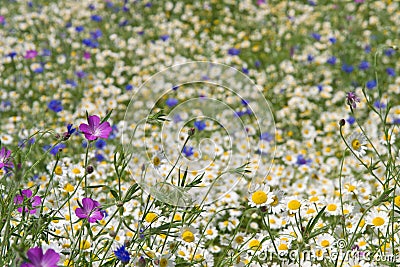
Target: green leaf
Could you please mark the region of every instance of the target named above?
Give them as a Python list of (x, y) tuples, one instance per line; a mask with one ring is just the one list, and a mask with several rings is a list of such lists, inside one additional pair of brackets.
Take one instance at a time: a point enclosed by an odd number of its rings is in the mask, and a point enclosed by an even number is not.
[(100, 124), (108, 120), (110, 117), (113, 110), (111, 109), (101, 121), (101, 123)]
[(311, 232), (320, 218), (323, 214), (326, 208), (326, 206), (324, 206), (319, 212), (316, 217), (309, 221), (305, 229), (304, 234), (307, 238), (307, 239), (312, 238), (308, 236), (309, 232), (310, 234)]

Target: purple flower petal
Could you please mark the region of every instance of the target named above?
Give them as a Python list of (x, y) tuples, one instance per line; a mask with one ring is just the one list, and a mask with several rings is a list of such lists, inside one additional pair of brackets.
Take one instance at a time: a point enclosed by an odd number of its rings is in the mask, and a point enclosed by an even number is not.
[(95, 135), (101, 138), (105, 138), (106, 140), (110, 134), (112, 130), (112, 129), (109, 123), (107, 122), (105, 122), (100, 125), (99, 126), (95, 131), (99, 133)]
[(82, 208), (77, 208), (75, 211), (76, 216), (81, 219), (87, 218), (87, 215)]
[(52, 249), (48, 249), (44, 255), (42, 262), (42, 266), (49, 267), (56, 267), (58, 262), (60, 259), (60, 258), (59, 254)]
[(85, 124), (80, 124), (79, 129), (81, 132), (86, 133), (92, 133), (92, 129), (93, 130), (89, 125)]
[(94, 201), (92, 199), (88, 198), (83, 198), (82, 201), (83, 210), (85, 211), (89, 211), (94, 210), (92, 209), (96, 206), (94, 206)]
[(18, 205), (23, 203), (24, 197), (20, 195), (18, 195), (14, 197), (14, 203)]
[(43, 253), (42, 248), (38, 247), (36, 247), (28, 250), (27, 255), (30, 261), (33, 265), (34, 266), (41, 266), (41, 264), (43, 257)]
[(26, 189), (21, 191), (22, 192), (22, 196), (25, 196), (27, 198), (31, 198), (32, 196), (32, 191), (30, 189)]
[(42, 202), (41, 199), (42, 198), (38, 196), (34, 196), (32, 199), (32, 207), (40, 206)]
[(85, 133), (85, 138), (90, 141), (95, 140), (98, 138), (94, 135), (90, 133)]
[(89, 126), (93, 127), (91, 128), (96, 128), (96, 125), (97, 127), (100, 123), (100, 119), (97, 115), (93, 115), (88, 117)]

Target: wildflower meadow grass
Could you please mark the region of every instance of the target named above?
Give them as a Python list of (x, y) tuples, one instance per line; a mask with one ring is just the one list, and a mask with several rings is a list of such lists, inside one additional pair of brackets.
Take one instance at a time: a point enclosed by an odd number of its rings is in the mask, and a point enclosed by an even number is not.
[(359, 0), (333, 1), (217, 0), (195, 1), (87, 0), (34, 1), (0, 0), (0, 266), (48, 267), (59, 266), (318, 266), (398, 266), (400, 262), (400, 136), (400, 77), (399, 44), (400, 2), (388, 0), (377, 1)]

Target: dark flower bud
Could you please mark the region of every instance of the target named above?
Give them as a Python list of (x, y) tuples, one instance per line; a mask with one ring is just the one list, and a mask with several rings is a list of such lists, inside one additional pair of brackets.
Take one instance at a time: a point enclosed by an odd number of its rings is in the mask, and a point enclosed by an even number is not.
[(88, 174), (89, 174), (93, 173), (94, 169), (94, 167), (90, 165), (88, 166), (87, 166), (86, 170)]
[(341, 126), (344, 126), (346, 122), (344, 119), (341, 119), (339, 122), (340, 127)]
[(188, 132), (188, 134), (189, 136), (193, 136), (195, 132), (195, 128), (190, 128)]

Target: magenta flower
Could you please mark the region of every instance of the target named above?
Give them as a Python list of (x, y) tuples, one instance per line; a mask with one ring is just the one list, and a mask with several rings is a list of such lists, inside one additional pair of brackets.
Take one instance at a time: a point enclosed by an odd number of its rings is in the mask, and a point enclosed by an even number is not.
[(351, 106), (354, 110), (355, 109), (358, 102), (359, 104), (361, 100), (360, 99), (355, 93), (356, 92), (348, 92), (346, 98), (347, 104)]
[(39, 53), (35, 50), (28, 50), (25, 55), (26, 60), (27, 59), (31, 59), (35, 58), (38, 54)]
[(18, 212), (22, 213), (24, 201), (27, 200), (29, 200), (28, 204), (24, 207), (24, 212), (28, 212), (31, 214), (35, 214), (36, 212), (36, 207), (40, 206), (42, 202), (41, 199), (41, 197), (37, 196), (32, 197), (32, 192), (30, 189), (26, 189), (21, 191), (21, 195), (16, 195), (14, 199), (14, 203), (17, 205), (23, 205), (23, 206), (17, 208)]
[(0, 151), (0, 169), (4, 168), (12, 168), (13, 166), (13, 164), (11, 160), (10, 159), (11, 151), (6, 149), (4, 146)]
[(78, 218), (83, 219), (88, 219), (89, 223), (93, 223), (103, 218), (103, 215), (99, 207), (100, 206), (99, 202), (89, 198), (83, 198), (82, 201), (82, 208), (76, 208), (75, 212)]
[(83, 58), (87, 60), (91, 58), (91, 54), (90, 53), (85, 51), (83, 55)]
[(43, 252), (42, 248), (38, 247), (35, 247), (28, 250), (27, 255), (30, 262), (31, 263), (24, 263), (20, 266), (23, 267), (57, 267), (57, 263), (59, 262), (60, 258), (59, 254), (52, 249), (48, 249), (44, 255)]
[(90, 141), (92, 140), (96, 140), (98, 138), (103, 138), (107, 139), (111, 132), (112, 128), (109, 123), (110, 122), (106, 122), (100, 123), (100, 118), (96, 115), (91, 115), (93, 116), (88, 116), (88, 124), (84, 124), (84, 123), (80, 124), (79, 128), (81, 132), (85, 134), (85, 138)]

